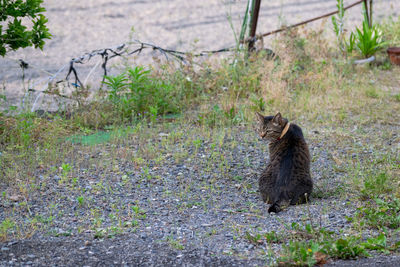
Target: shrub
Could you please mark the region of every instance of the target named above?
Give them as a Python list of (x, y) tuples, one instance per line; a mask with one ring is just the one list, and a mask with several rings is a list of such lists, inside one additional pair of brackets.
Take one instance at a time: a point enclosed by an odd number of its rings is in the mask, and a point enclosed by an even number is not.
[(142, 67), (134, 67), (136, 68), (131, 68), (119, 75), (115, 76), (107, 76), (105, 83), (109, 88), (108, 99), (117, 110), (118, 110), (122, 120), (130, 119), (141, 117), (148, 117), (155, 118), (158, 114), (176, 113), (179, 109), (179, 100), (174, 95), (174, 87), (169, 83), (161, 79), (157, 79), (150, 76), (150, 70), (146, 70)]
[(364, 19), (362, 26), (362, 30), (357, 27), (355, 33), (351, 33), (349, 42), (348, 46), (348, 50), (350, 53), (354, 46), (363, 56), (367, 58), (373, 55), (378, 51), (383, 48), (386, 44), (382, 39), (383, 33), (378, 25), (372, 25), (372, 28), (369, 24), (365, 6), (364, 5), (363, 10)]
[[(44, 39), (50, 39), (51, 35), (46, 27), (47, 19), (44, 15), (40, 14), (46, 10), (41, 6), (44, 0), (32, 0), (28, 1), (16, 0), (0, 0), (0, 55), (4, 57), (8, 50), (14, 50), (31, 46), (42, 49), (44, 45)], [(21, 18), (27, 18), (32, 25), (31, 31), (27, 26), (24, 25), (27, 20), (22, 21)], [(6, 22), (8, 26), (5, 26)]]

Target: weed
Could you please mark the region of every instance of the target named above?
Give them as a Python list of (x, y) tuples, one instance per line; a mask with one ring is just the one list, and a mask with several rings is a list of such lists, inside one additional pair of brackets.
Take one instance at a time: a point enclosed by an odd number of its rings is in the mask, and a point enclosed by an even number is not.
[(252, 243), (256, 245), (262, 244), (263, 243), (262, 236), (260, 233), (254, 233), (252, 234), (247, 231), (245, 233), (245, 238)]
[(107, 76), (105, 83), (110, 89), (108, 96), (109, 101), (113, 104), (114, 108), (118, 109), (122, 121), (127, 120), (131, 120), (135, 118), (149, 117), (154, 121), (158, 114), (176, 113), (179, 108), (179, 99), (175, 99), (173, 96), (173, 89), (172, 85), (160, 79), (157, 79), (150, 76), (150, 70), (146, 70), (142, 67), (137, 67), (133, 68), (128, 68), (126, 72), (116, 76)]
[(146, 212), (143, 210), (138, 207), (140, 206), (135, 205), (131, 207), (133, 212), (134, 212), (135, 217), (141, 219), (145, 219), (146, 217)]
[(387, 239), (385, 233), (382, 233), (377, 236), (378, 237), (372, 237), (370, 238), (365, 242), (361, 244), (367, 249), (372, 250), (376, 250), (383, 253), (388, 254), (390, 253), (389, 247), (387, 243)]
[(178, 250), (182, 250), (184, 249), (184, 245), (178, 240), (176, 239), (171, 235), (167, 237), (166, 240), (171, 247)]
[(369, 198), (373, 198), (382, 194), (385, 193), (392, 191), (392, 187), (391, 189), (389, 182), (388, 184), (389, 178), (390, 178), (386, 172), (382, 172), (377, 175), (371, 174), (366, 174), (364, 180), (364, 187), (361, 191), (361, 197), (364, 199)]
[(386, 200), (378, 198), (375, 199), (375, 203), (372, 203), (364, 207), (358, 208), (358, 211), (355, 217), (359, 220), (359, 222), (378, 229), (383, 229), (387, 227), (391, 229), (397, 229), (400, 225), (400, 200), (394, 197), (392, 198), (387, 198)]
[(383, 34), (379, 26), (373, 24), (370, 28), (365, 5), (365, 1), (364, 3), (363, 10), (364, 18), (362, 26), (362, 30), (356, 27), (356, 31), (353, 37), (349, 38), (353, 38), (356, 45), (357, 50), (366, 58), (371, 56), (375, 54), (379, 50), (383, 48), (387, 44), (382, 39)]
[(274, 231), (270, 231), (272, 232), (265, 233), (264, 236), (267, 242), (270, 243), (280, 243), (282, 241), (282, 237), (281, 237)]
[(78, 196), (77, 199), (78, 202), (80, 207), (81, 207), (85, 204), (85, 200), (84, 196)]
[(13, 232), (15, 225), (15, 223), (9, 218), (7, 218), (3, 220), (0, 225), (0, 240), (4, 242), (5, 241), (7, 240), (9, 235)]
[(374, 98), (378, 98), (379, 96), (379, 95), (376, 90), (375, 88), (370, 88), (366, 90), (366, 95), (369, 97)]
[[(329, 258), (344, 259), (353, 259), (362, 256), (367, 256), (369, 255), (366, 247), (361, 242), (359, 237), (350, 236), (350, 237), (336, 239), (334, 233), (323, 228), (317, 229), (308, 224), (303, 228), (296, 224), (292, 224), (292, 229), (296, 230), (296, 235), (295, 239), (291, 239), (288, 245), (283, 246), (284, 254), (277, 260), (281, 265), (312, 266), (325, 263)], [(301, 233), (306, 234), (308, 241), (304, 241), (303, 238), (296, 240)]]

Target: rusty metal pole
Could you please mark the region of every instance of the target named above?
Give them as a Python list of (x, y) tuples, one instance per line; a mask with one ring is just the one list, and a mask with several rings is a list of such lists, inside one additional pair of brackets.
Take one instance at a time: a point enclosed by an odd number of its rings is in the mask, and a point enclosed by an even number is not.
[(255, 0), (254, 9), (251, 10), (251, 23), (249, 37), (248, 51), (251, 51), (254, 47), (256, 32), (257, 25), (261, 0)]
[(372, 27), (373, 21), (372, 17), (373, 15), (373, 10), (372, 12), (373, 6), (373, 0), (370, 0), (369, 3), (369, 17), (370, 27)]
[(368, 0), (363, 0), (365, 9), (365, 14), (367, 18), (369, 26), (371, 27), (371, 22), (369, 17), (368, 6)]

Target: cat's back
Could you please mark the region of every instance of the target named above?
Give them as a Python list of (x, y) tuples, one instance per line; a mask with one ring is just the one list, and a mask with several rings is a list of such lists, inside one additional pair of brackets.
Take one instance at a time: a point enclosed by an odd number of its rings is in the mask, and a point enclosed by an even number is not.
[(303, 164), (309, 165), (310, 157), (309, 149), (304, 137), (302, 130), (299, 126), (295, 124), (291, 124), (288, 131), (284, 137), (280, 140), (278, 140), (269, 144), (270, 158), (270, 164), (276, 165), (277, 162), (281, 161), (284, 157), (286, 158), (288, 157), (293, 160), (301, 160)]

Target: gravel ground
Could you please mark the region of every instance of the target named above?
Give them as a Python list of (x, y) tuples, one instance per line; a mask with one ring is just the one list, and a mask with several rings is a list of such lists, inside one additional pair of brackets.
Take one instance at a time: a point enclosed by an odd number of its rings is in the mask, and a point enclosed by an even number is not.
[[(44, 4), (47, 9), (46, 15), (49, 20), (48, 26), (54, 38), (47, 41), (43, 51), (29, 48), (8, 54), (6, 58), (0, 58), (0, 83), (8, 98), (8, 103), (17, 105), (21, 104), (21, 99), (28, 87), (41, 91), (47, 88), (47, 79), (50, 73), (54, 74), (64, 66), (72, 59), (92, 50), (115, 46), (128, 41), (133, 26), (135, 38), (167, 48), (185, 51), (213, 50), (234, 45), (234, 36), (226, 15), (229, 15), (237, 32), (240, 27), (246, 4), (246, 0), (236, 1), (208, 0), (207, 1), (163, 0), (154, 1), (144, 0), (135, 1), (129, 0), (73, 0), (67, 1), (45, 0)], [(276, 29), (282, 24), (291, 24), (335, 10), (336, 0), (283, 0), (281, 1), (262, 1), (257, 33), (261, 33)], [(400, 1), (394, 0), (374, 0), (374, 17), (377, 21), (390, 16), (399, 17)], [(362, 18), (360, 5), (347, 11), (346, 16), (346, 22), (349, 28), (355, 25), (359, 25)], [(95, 58), (88, 64), (78, 67), (78, 71), (82, 80), (86, 79), (90, 71), (98, 62), (99, 58)], [(96, 68), (85, 85), (89, 84), (93, 88), (97, 88), (102, 74), (101, 68)], [(48, 97), (40, 99), (38, 109), (56, 109), (53, 98)], [(154, 53), (149, 53), (134, 59), (130, 64), (145, 63), (150, 63)], [(22, 84), (22, 73), (17, 59), (23, 59), (32, 66), (25, 71), (25, 84)], [(68, 66), (59, 75), (60, 79), (66, 77)], [(113, 59), (110, 67), (120, 64), (121, 60)], [(310, 27), (319, 27), (321, 22), (312, 22)], [(345, 5), (355, 2), (350, 0), (344, 0)], [(264, 40), (267, 44), (273, 39), (269, 37)], [(324, 27), (330, 28), (330, 20)], [(326, 31), (332, 35), (331, 30)], [(37, 99), (35, 94), (32, 99)]]
[[(357, 205), (336, 192), (345, 183), (329, 152), (336, 148), (316, 140), (326, 140), (329, 132), (306, 132), (314, 159), (311, 166), (318, 193), (305, 205), (293, 206), (278, 214), (268, 214), (266, 205), (262, 203), (257, 188), (257, 176), (264, 167), (267, 155), (267, 145), (258, 140), (254, 132), (239, 128), (209, 131), (188, 127), (184, 130), (172, 125), (166, 128), (128, 135), (124, 139), (107, 144), (90, 147), (78, 145), (59, 147), (65, 154), (65, 162), (71, 166), (71, 171), (64, 175), (58, 167), (45, 164), (36, 168), (29, 185), (32, 189), (23, 197), (6, 185), (1, 185), (0, 189), (12, 197), (0, 204), (0, 222), (9, 217), (17, 221), (26, 237), (19, 241), (16, 233), (8, 242), (0, 243), (0, 266), (33, 265), (89, 266), (130, 265), (157, 266), (161, 265), (214, 266), (259, 266), (272, 264), (270, 255), (276, 255), (282, 244), (261, 243), (256, 245), (246, 238), (246, 233), (290, 232), (292, 223), (310, 223), (321, 226), (336, 232), (351, 233), (351, 225), (346, 218), (352, 216)], [(352, 266), (372, 266), (399, 262), (399, 257), (380, 257), (351, 262)], [(349, 266), (347, 261), (338, 261), (335, 266)], [(139, 155), (153, 159), (142, 162)]]

